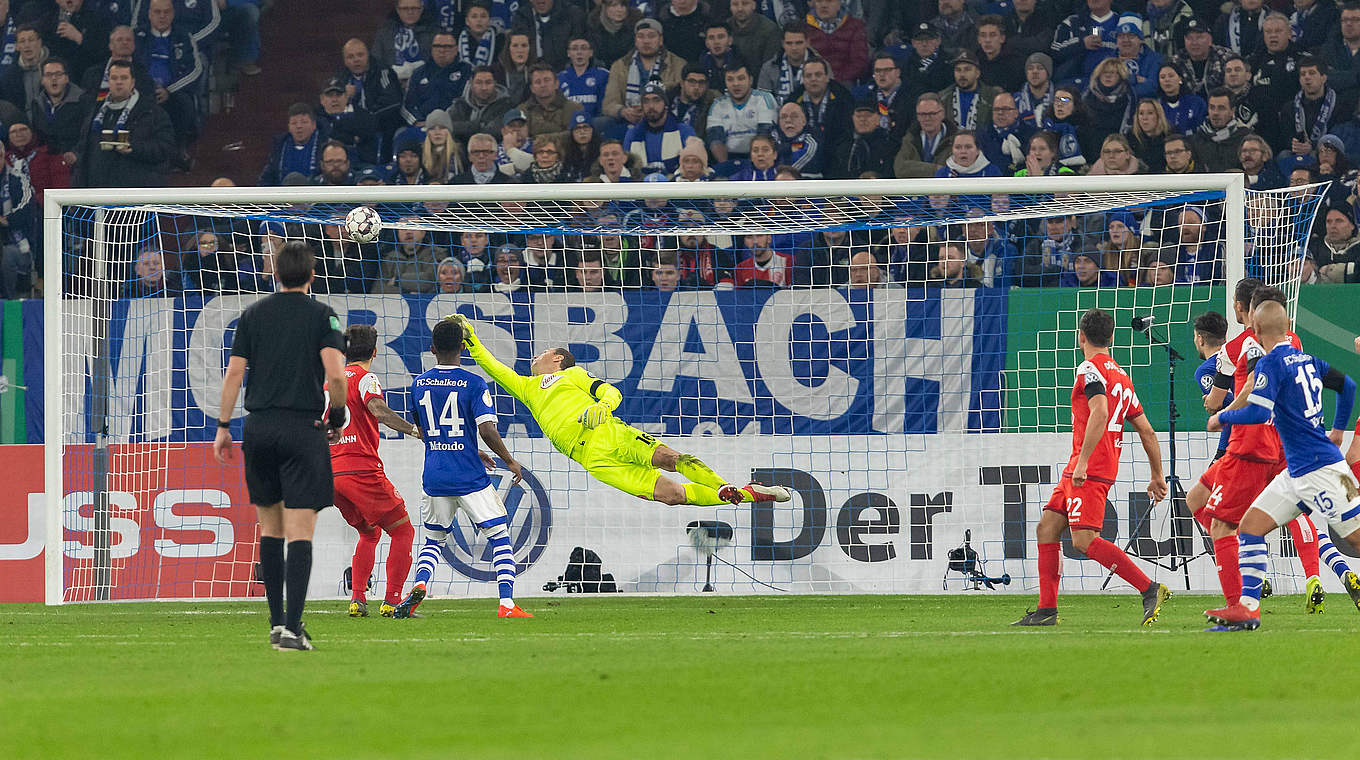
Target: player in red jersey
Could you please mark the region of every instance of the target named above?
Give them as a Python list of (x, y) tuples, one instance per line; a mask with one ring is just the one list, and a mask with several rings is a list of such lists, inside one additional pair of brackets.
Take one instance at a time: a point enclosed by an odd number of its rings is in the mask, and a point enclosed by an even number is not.
[(1098, 536), (1103, 524), (1108, 491), (1117, 478), (1124, 423), (1129, 422), (1137, 432), (1148, 459), (1152, 475), (1146, 490), (1154, 505), (1167, 495), (1168, 487), (1162, 472), (1160, 447), (1155, 431), (1147, 420), (1127, 373), (1106, 353), (1112, 341), (1114, 325), (1112, 314), (1095, 308), (1082, 315), (1076, 337), (1085, 359), (1077, 369), (1071, 399), (1073, 442), (1071, 458), (1043, 511), (1037, 528), (1040, 598), (1038, 606), (1013, 625), (1042, 626), (1057, 624), (1057, 598), (1061, 564), (1061, 534), (1069, 528), (1074, 548), (1120, 576), (1142, 594), (1144, 627), (1155, 621), (1169, 592), (1165, 585), (1150, 580), (1118, 546)]
[(348, 423), (342, 431), (339, 441), (331, 444), (332, 469), (334, 474), (334, 497), (337, 507), (346, 521), (360, 533), (351, 564), (352, 600), (347, 614), (352, 617), (367, 617), (366, 587), (374, 565), (377, 546), (382, 532), (387, 532), (391, 541), (386, 563), (386, 589), (380, 615), (391, 618), (395, 606), (401, 602), (403, 587), (412, 562), (411, 554), (414, 532), (404, 502), (385, 475), (382, 461), (378, 455), (378, 422), (402, 434), (420, 437), (419, 427), (403, 419), (387, 406), (377, 377), (368, 370), (376, 353), (377, 333), (372, 325), (351, 325), (347, 330), (346, 366)]
[[(1207, 517), (1221, 587), (1229, 607), (1238, 601), (1242, 583), (1238, 560), (1237, 526), (1255, 499), (1284, 467), (1283, 449), (1272, 425), (1233, 426), (1226, 454), (1207, 469), (1187, 495), (1187, 506), (1203, 525)], [(1234, 296), (1234, 309), (1237, 320), (1246, 327), (1242, 333), (1224, 345), (1219, 355), (1219, 365), (1213, 388), (1204, 400), (1205, 408), (1212, 413), (1220, 410), (1229, 389), (1244, 399), (1237, 406), (1246, 405), (1244, 389), (1249, 381), (1253, 362), (1267, 352), (1256, 339), (1249, 321), (1254, 308), (1264, 301), (1273, 300), (1287, 307), (1287, 299), (1283, 292), (1251, 277), (1237, 283)], [(1309, 614), (1323, 610), (1325, 595), (1319, 578), (1320, 554), (1318, 531), (1306, 513), (1288, 524), (1306, 578), (1305, 609)], [(1288, 332), (1289, 339), (1297, 349), (1302, 343), (1294, 332)]]

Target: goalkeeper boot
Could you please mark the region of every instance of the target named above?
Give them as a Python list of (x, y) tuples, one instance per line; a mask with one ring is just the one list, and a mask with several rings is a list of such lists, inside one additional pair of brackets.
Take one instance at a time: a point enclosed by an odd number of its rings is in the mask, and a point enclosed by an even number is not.
[(379, 613), (381, 617), (388, 618), (394, 618), (396, 606), (386, 601), (384, 601), (380, 606)]
[(749, 496), (749, 501), (757, 503), (770, 502), (788, 502), (791, 498), (791, 493), (787, 488), (780, 486), (768, 486), (756, 483), (752, 483), (740, 489)]
[(272, 627), (269, 636), (269, 638), (271, 647), (277, 650), (280, 644), (282, 634), (286, 627), (282, 625), (277, 625)]
[(741, 489), (731, 484), (725, 484), (718, 489), (717, 494), (719, 498), (732, 504), (737, 505), (741, 504), (744, 500), (744, 495)]
[(516, 605), (512, 607), (498, 606), (497, 618), (534, 618), (532, 614)]
[(1011, 624), (1013, 626), (1053, 626), (1057, 624), (1058, 620), (1058, 614), (1056, 608), (1042, 608), (1029, 611), (1019, 620)]
[(1142, 622), (1143, 627), (1148, 627), (1157, 620), (1164, 603), (1171, 595), (1169, 590), (1164, 584), (1153, 582), (1151, 586), (1141, 594), (1142, 598), (1144, 616)]
[(411, 592), (408, 597), (395, 607), (393, 613), (393, 617), (402, 619), (414, 617), (414, 612), (418, 605), (422, 602), (426, 595), (426, 590), (423, 583), (418, 583), (413, 587)]
[(1250, 610), (1239, 602), (1223, 608), (1208, 610), (1204, 613), (1209, 620), (1226, 630), (1232, 631), (1249, 630), (1256, 630), (1260, 625), (1259, 611)]
[(279, 644), (276, 648), (280, 651), (311, 651), (315, 650), (304, 623), (299, 628), (299, 632), (295, 634), (285, 628), (281, 635)]
[(1354, 571), (1348, 571), (1345, 575), (1343, 581), (1343, 585), (1355, 606), (1360, 610), (1360, 578)]
[(1315, 576), (1307, 579), (1305, 594), (1306, 598), (1305, 609), (1307, 614), (1321, 613), (1325, 612), (1324, 608), (1325, 594), (1319, 578)]
[(368, 617), (369, 613), (367, 607), (366, 600), (351, 600), (348, 610), (348, 616), (352, 618), (364, 617)]

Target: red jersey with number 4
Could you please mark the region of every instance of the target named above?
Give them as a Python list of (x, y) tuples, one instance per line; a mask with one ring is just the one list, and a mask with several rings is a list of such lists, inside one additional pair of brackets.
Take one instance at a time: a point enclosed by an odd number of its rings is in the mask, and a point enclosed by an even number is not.
[[(1283, 453), (1279, 437), (1271, 423), (1255, 425), (1233, 425), (1230, 434), (1227, 452), (1245, 460), (1266, 463), (1275, 463), (1282, 459)], [(1234, 397), (1240, 396), (1251, 373), (1250, 365), (1269, 351), (1259, 344), (1252, 330), (1247, 329), (1223, 346), (1218, 355), (1217, 373), (1232, 376)], [(1288, 333), (1291, 344), (1301, 350), (1301, 341), (1292, 331)]]
[(1062, 475), (1070, 476), (1074, 471), (1081, 451), (1090, 414), (1088, 393), (1103, 393), (1107, 401), (1108, 419), (1106, 427), (1087, 464), (1087, 479), (1103, 483), (1114, 483), (1117, 477), (1122, 446), (1123, 425), (1125, 420), (1135, 418), (1144, 413), (1130, 378), (1118, 364), (1103, 352), (1083, 362), (1077, 369), (1071, 399), (1073, 434), (1072, 454)]
[(341, 439), (336, 443), (331, 444), (332, 469), (335, 474), (357, 472), (383, 471), (383, 464), (378, 455), (379, 436), (377, 420), (367, 408), (368, 401), (374, 398), (383, 399), (383, 391), (376, 376), (357, 364), (350, 364), (345, 369), (347, 384), (347, 401), (349, 424), (343, 429)]

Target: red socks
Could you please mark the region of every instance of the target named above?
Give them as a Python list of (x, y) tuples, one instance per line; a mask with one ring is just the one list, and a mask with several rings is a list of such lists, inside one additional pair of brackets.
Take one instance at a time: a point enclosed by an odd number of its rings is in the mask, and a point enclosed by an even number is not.
[(1309, 578), (1319, 575), (1319, 548), (1316, 528), (1307, 515), (1303, 515), (1289, 523), (1288, 527), (1297, 550), (1300, 561), (1305, 573), (1305, 578)]
[(1041, 609), (1055, 609), (1062, 559), (1060, 543), (1039, 543), (1038, 548), (1038, 566), (1040, 586), (1040, 594), (1038, 606)]
[(1087, 549), (1087, 556), (1113, 572), (1141, 593), (1147, 590), (1151, 584), (1150, 580), (1134, 563), (1123, 550), (1102, 538), (1096, 537)]
[(386, 562), (386, 585), (385, 602), (396, 605), (402, 601), (403, 587), (412, 563), (411, 552), (415, 533), (412, 525), (409, 521), (399, 526), (386, 529), (390, 538), (391, 544)]
[(1213, 540), (1213, 548), (1219, 581), (1228, 606), (1232, 606), (1240, 601), (1242, 586), (1242, 578), (1239, 566), (1239, 543), (1236, 534), (1234, 534)]
[(368, 531), (361, 531), (353, 556), (351, 568), (352, 600), (360, 601), (365, 600), (365, 595), (367, 584), (375, 563), (375, 554), (381, 532), (374, 527)]

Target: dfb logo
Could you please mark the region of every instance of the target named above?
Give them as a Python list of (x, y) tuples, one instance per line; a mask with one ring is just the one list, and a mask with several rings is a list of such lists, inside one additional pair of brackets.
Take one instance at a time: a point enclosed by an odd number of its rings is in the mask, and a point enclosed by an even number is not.
[[(518, 572), (524, 572), (538, 560), (547, 546), (551, 530), (552, 513), (546, 490), (538, 479), (528, 470), (524, 468), (522, 483), (510, 485), (511, 479), (500, 470), (491, 474), (492, 483), (506, 509), (508, 519), (507, 528), (514, 553)], [(443, 557), (457, 573), (475, 581), (492, 582), (496, 580), (491, 548), (465, 515), (460, 512), (455, 515), (452, 526), (442, 548)]]

